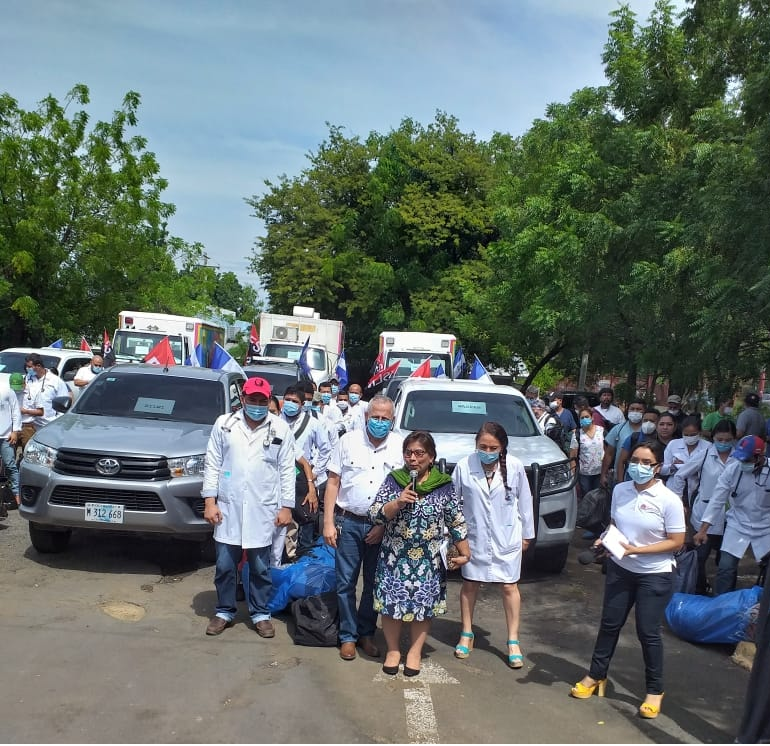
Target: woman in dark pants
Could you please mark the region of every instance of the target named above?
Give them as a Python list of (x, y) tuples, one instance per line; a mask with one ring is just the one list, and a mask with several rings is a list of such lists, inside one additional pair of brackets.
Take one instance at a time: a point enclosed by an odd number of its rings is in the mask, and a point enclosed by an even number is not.
[[(663, 458), (663, 447), (657, 440), (635, 445), (629, 459), (628, 474), (632, 480), (616, 485), (612, 498), (612, 522), (628, 541), (621, 544), (622, 557), (611, 555), (607, 564), (605, 591), (601, 622), (588, 674), (571, 689), (571, 696), (586, 700), (596, 691), (600, 697), (604, 695), (607, 673), (621, 632), (631, 608), (635, 606), (636, 625), (645, 663), (646, 697), (639, 709), (640, 716), (650, 719), (659, 716), (663, 694), (663, 653), (661, 623), (672, 592), (673, 554), (684, 544), (685, 532), (684, 510), (680, 498), (667, 488), (656, 476)], [(602, 537), (595, 544), (602, 544)]]

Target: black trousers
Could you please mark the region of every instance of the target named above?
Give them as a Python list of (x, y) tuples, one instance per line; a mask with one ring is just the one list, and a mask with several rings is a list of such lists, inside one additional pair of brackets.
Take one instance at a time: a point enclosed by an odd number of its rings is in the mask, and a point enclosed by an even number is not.
[(608, 559), (602, 617), (588, 676), (597, 680), (606, 678), (610, 663), (615, 651), (620, 634), (632, 607), (635, 607), (635, 618), (638, 638), (641, 644), (645, 667), (646, 694), (663, 694), (663, 649), (661, 627), (665, 609), (673, 593), (672, 572), (644, 574), (631, 572), (622, 568), (614, 560)]

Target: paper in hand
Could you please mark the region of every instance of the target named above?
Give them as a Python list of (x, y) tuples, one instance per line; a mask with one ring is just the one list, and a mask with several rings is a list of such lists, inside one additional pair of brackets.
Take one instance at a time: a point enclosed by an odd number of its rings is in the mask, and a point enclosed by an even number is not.
[(612, 523), (602, 536), (601, 539), (602, 544), (615, 558), (620, 559), (624, 556), (626, 551), (622, 544), (628, 544), (630, 540)]

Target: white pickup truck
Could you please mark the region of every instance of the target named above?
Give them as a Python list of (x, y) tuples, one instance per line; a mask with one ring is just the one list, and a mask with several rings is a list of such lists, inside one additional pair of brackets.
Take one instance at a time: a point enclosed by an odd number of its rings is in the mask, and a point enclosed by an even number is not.
[(523, 462), (532, 491), (536, 523), (535, 547), (528, 552), (535, 569), (558, 574), (564, 567), (575, 526), (577, 507), (575, 481), (566, 455), (552, 440), (541, 433), (523, 395), (511, 386), (496, 385), (470, 380), (451, 380), (416, 378), (403, 380), (395, 396), (394, 430), (404, 436), (417, 429), (428, 430), (435, 439), (439, 463), (450, 473), (458, 461), (475, 450), (475, 436), (482, 423), (491, 420), (502, 424), (509, 437), (508, 452)]

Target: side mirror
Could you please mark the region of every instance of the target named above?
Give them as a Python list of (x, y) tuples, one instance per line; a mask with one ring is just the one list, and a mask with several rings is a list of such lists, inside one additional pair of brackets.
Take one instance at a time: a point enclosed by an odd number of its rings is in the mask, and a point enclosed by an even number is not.
[(70, 408), (72, 404), (72, 399), (68, 396), (59, 396), (53, 398), (52, 402), (52, 406), (54, 410), (60, 413), (66, 413)]

